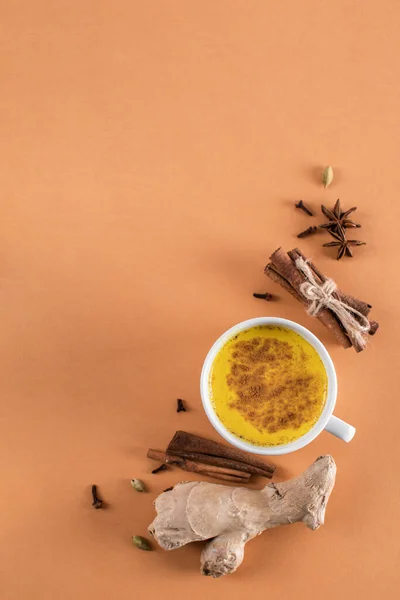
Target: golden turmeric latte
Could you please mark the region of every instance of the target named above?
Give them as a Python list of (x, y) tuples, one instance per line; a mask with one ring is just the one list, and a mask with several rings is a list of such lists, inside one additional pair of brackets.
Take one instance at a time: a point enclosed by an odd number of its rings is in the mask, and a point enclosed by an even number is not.
[(210, 375), (210, 393), (216, 414), (227, 429), (236, 436), (252, 444), (263, 446), (275, 446), (289, 443), (304, 435), (318, 420), (325, 404), (327, 392), (327, 376), (324, 365), (315, 349), (303, 338), (292, 330), (277, 326), (262, 325), (244, 330), (232, 338), (224, 345), (215, 358)]

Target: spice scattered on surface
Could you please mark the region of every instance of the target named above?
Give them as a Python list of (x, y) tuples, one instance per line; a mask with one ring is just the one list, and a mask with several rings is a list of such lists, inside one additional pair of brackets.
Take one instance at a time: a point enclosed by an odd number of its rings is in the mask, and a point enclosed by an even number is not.
[(184, 411), (182, 412), (186, 412), (186, 409), (184, 403), (182, 399), (178, 399), (177, 402), (177, 411), (178, 413)]
[(160, 466), (153, 470), (152, 469), (152, 474), (157, 474), (157, 473), (162, 471), (167, 470), (167, 465), (165, 464), (161, 464)]
[(328, 218), (328, 223), (323, 223), (318, 227), (336, 231), (338, 227), (347, 228), (358, 228), (362, 226), (348, 218), (350, 214), (357, 210), (357, 207), (353, 207), (346, 211), (342, 211), (341, 208), (340, 199), (338, 199), (335, 204), (332, 210), (328, 209), (325, 205), (321, 205), (321, 210), (324, 215)]
[(333, 169), (329, 164), (324, 170), (322, 174), (322, 182), (325, 188), (326, 188), (332, 183), (333, 179)]
[(299, 238), (304, 238), (309, 236), (317, 232), (318, 228), (317, 226), (310, 226), (309, 228), (301, 232), (296, 236)]
[(147, 539), (141, 536), (133, 536), (132, 538), (132, 542), (134, 546), (135, 546), (139, 549), (146, 551), (151, 551), (152, 549), (151, 545)]
[(97, 487), (96, 485), (92, 485), (91, 492), (92, 490), (92, 496), (93, 500), (92, 505), (95, 509), (101, 509), (103, 506), (103, 501), (98, 497), (97, 492)]
[(263, 299), (267, 301), (271, 301), (273, 299), (273, 295), (270, 293), (253, 293), (253, 297), (259, 299)]
[(146, 490), (146, 489), (142, 481), (138, 479), (135, 478), (131, 480), (131, 484), (134, 489), (139, 492), (145, 492)]
[[(336, 241), (323, 244), (324, 247), (338, 247), (337, 261), (345, 255), (350, 257), (354, 256), (350, 247), (364, 245), (366, 243), (359, 240), (346, 240), (346, 228), (358, 228), (362, 226), (358, 223), (354, 222), (349, 216), (358, 209), (356, 207), (352, 207), (346, 211), (342, 210), (340, 199), (337, 200), (332, 210), (321, 204), (321, 211), (329, 221), (316, 226), (311, 226), (297, 235), (298, 238), (304, 238), (314, 234), (320, 229), (326, 230)], [(304, 204), (301, 200), (295, 206), (300, 208), (308, 214), (312, 215), (312, 213)]]
[(168, 492), (172, 490), (173, 490), (173, 486), (169, 487), (163, 490), (163, 492)]
[(350, 247), (355, 246), (366, 245), (366, 243), (359, 240), (350, 240), (346, 239), (345, 230), (341, 226), (337, 226), (337, 231), (329, 230), (328, 231), (335, 240), (336, 241), (323, 244), (324, 247), (338, 247), (337, 260), (339, 260), (345, 255), (353, 258), (353, 253)]
[(295, 204), (295, 207), (300, 209), (308, 215), (311, 216), (313, 216), (313, 212), (304, 204), (302, 200), (299, 201), (299, 202)]

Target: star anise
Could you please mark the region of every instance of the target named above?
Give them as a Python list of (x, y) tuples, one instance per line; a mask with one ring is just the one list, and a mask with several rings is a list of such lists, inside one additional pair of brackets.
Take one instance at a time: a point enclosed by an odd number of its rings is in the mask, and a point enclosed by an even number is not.
[(351, 246), (356, 246), (365, 245), (365, 242), (358, 240), (347, 240), (346, 237), (344, 228), (339, 224), (336, 230), (327, 230), (330, 234), (336, 241), (323, 244), (324, 247), (337, 247), (338, 249), (337, 260), (339, 260), (345, 255), (352, 257), (353, 255), (351, 248)]
[(352, 220), (348, 218), (350, 214), (357, 210), (357, 207), (353, 207), (346, 211), (342, 211), (340, 201), (338, 198), (332, 211), (323, 205), (321, 205), (321, 209), (324, 215), (329, 219), (328, 223), (322, 224), (318, 227), (323, 228), (330, 230), (338, 231), (338, 227), (347, 228), (357, 228), (361, 227), (361, 225), (352, 221)]

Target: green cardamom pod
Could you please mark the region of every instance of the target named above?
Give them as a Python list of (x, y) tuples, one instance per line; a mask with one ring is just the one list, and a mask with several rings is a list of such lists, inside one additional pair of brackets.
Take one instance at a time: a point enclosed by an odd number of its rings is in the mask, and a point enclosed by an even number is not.
[(329, 186), (332, 183), (333, 179), (333, 169), (331, 166), (327, 166), (324, 170), (322, 176), (322, 182), (325, 188)]
[(138, 548), (142, 550), (149, 551), (153, 550), (148, 540), (141, 536), (133, 536), (132, 539), (132, 543)]
[(146, 490), (145, 486), (141, 480), (135, 478), (131, 480), (131, 484), (134, 489), (139, 492), (145, 492)]

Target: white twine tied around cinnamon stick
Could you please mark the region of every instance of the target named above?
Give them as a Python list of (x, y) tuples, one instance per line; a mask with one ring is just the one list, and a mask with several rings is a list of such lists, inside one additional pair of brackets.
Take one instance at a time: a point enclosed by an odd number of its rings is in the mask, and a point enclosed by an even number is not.
[(332, 311), (337, 317), (351, 340), (354, 340), (363, 350), (367, 345), (366, 336), (370, 328), (370, 324), (367, 318), (361, 313), (348, 305), (333, 295), (336, 289), (336, 283), (331, 279), (327, 279), (323, 283), (319, 284), (316, 280), (312, 271), (307, 262), (303, 258), (299, 257), (295, 263), (296, 267), (304, 274), (307, 280), (300, 285), (300, 290), (304, 297), (311, 302), (307, 312), (312, 316), (316, 316), (322, 308), (326, 308)]

